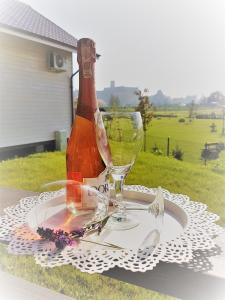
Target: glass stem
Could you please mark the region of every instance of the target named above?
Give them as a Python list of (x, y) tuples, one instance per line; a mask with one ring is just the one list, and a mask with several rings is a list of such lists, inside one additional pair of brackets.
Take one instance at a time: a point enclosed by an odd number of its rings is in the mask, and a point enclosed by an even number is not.
[(126, 215), (125, 204), (123, 200), (123, 187), (125, 175), (121, 175), (119, 179), (114, 179), (114, 184), (116, 201), (117, 207), (118, 209), (116, 214), (118, 218), (126, 219)]

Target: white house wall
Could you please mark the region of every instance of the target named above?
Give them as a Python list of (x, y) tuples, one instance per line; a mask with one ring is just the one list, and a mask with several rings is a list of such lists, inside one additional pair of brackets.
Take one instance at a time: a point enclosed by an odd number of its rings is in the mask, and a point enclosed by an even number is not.
[[(69, 135), (71, 121), (70, 86), (70, 77), (72, 73), (72, 53), (16, 37), (11, 36), (4, 33), (0, 33), (0, 147), (5, 147), (47, 141), (55, 139), (54, 133), (58, 130), (66, 129)], [(67, 57), (67, 71), (62, 73), (49, 72), (47, 64), (48, 53), (51, 51), (62, 54)]]

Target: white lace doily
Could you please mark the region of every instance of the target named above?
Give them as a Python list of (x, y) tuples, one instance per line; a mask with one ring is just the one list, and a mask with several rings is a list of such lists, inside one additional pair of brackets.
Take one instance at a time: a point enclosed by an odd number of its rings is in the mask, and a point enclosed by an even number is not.
[[(205, 204), (191, 201), (186, 195), (178, 194), (174, 194), (162, 189), (164, 198), (176, 204), (184, 210), (187, 216), (187, 224), (183, 231), (173, 240), (165, 242), (161, 242), (154, 248), (149, 247), (139, 251), (120, 249), (118, 250), (105, 248), (97, 245), (92, 248), (85, 247), (83, 242), (77, 246), (68, 246), (61, 251), (57, 250), (54, 243), (42, 240), (37, 234), (33, 233), (26, 223), (26, 216), (35, 206), (49, 200), (50, 199), (64, 194), (66, 190), (61, 190), (54, 192), (46, 192), (38, 196), (27, 197), (20, 200), (19, 204), (5, 209), (5, 215), (0, 218), (0, 239), (9, 243), (8, 248), (8, 252), (16, 255), (34, 255), (36, 263), (44, 267), (51, 267), (71, 264), (83, 272), (94, 273), (100, 273), (116, 266), (127, 269), (127, 270), (144, 272), (153, 269), (159, 261), (181, 263), (187, 263), (192, 259), (194, 250), (208, 250), (215, 246), (213, 238), (225, 230), (221, 227), (213, 223), (220, 218), (216, 215), (205, 210), (208, 208)], [(155, 195), (158, 190), (135, 185), (125, 186), (125, 190)]]

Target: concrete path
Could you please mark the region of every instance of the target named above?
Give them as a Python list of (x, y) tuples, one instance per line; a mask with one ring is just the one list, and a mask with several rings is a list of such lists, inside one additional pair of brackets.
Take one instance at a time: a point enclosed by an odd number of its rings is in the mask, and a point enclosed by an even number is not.
[(16, 277), (4, 272), (0, 271), (0, 299), (3, 300), (58, 300), (72, 300), (72, 298), (66, 296), (48, 289), (38, 285), (29, 282), (20, 278)]

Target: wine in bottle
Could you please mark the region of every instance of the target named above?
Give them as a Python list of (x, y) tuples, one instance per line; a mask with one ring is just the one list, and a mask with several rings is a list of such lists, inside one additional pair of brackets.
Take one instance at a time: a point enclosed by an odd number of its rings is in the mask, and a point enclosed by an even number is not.
[[(95, 43), (91, 40), (87, 38), (83, 38), (78, 41), (77, 55), (77, 59), (79, 66), (79, 90), (76, 114), (67, 147), (66, 159), (67, 169), (67, 179), (86, 184), (92, 186), (99, 191), (104, 193), (108, 193), (108, 184), (106, 167), (101, 157), (96, 143), (95, 120), (95, 113), (98, 112), (98, 106), (96, 98), (94, 65), (96, 60), (96, 56)], [(67, 205), (72, 211), (78, 208), (86, 209), (92, 207), (92, 195), (89, 193), (82, 193), (78, 185), (68, 184), (67, 187)]]

